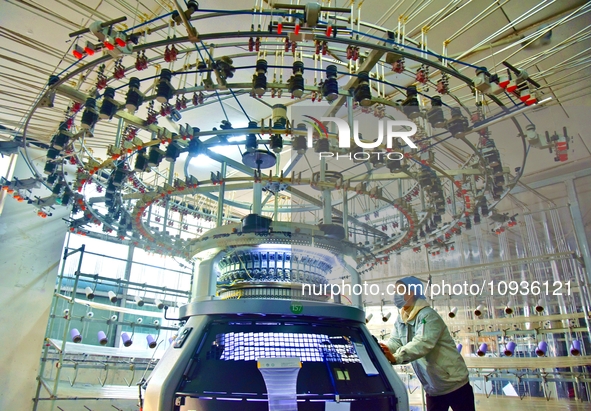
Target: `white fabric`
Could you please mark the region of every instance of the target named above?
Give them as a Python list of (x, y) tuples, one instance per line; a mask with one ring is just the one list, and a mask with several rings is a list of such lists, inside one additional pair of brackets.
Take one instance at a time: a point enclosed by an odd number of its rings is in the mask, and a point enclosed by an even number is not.
[(267, 390), (269, 407), (269, 411), (297, 411), (297, 379), (300, 368), (258, 368), (263, 376)]

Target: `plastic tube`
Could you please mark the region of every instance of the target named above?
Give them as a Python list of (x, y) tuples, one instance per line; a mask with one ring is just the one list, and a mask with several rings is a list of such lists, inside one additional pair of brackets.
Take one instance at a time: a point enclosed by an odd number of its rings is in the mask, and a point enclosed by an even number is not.
[(98, 331), (98, 335), (97, 336), (99, 344), (103, 346), (107, 344), (108, 343), (108, 339), (105, 332), (103, 331)]
[(512, 341), (511, 341), (507, 343), (504, 352), (505, 356), (509, 357), (513, 356), (515, 348), (516, 348), (516, 343)]
[(127, 347), (131, 346), (133, 342), (129, 335), (125, 332), (121, 334), (121, 338), (125, 347)]
[(541, 357), (546, 355), (547, 349), (547, 343), (544, 341), (540, 341), (536, 349), (536, 355), (540, 356)]
[(574, 356), (580, 356), (581, 354), (581, 342), (578, 340), (573, 340), (571, 344), (570, 353)]
[(486, 356), (485, 355), (487, 351), (488, 347), (486, 343), (482, 343), (479, 348), (477, 352), (477, 355), (480, 357)]
[(148, 347), (152, 349), (156, 348), (157, 344), (156, 340), (151, 336), (153, 335), (147, 335), (146, 338), (148, 345)]
[(71, 328), (70, 334), (71, 338), (74, 343), (79, 343), (82, 341), (82, 337), (78, 329), (74, 328), (72, 330)]

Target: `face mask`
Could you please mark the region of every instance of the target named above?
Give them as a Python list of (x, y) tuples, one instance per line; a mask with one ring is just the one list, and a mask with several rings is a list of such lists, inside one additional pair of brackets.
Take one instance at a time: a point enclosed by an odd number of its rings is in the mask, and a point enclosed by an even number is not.
[(406, 305), (406, 301), (403, 294), (396, 294), (394, 297), (394, 303), (397, 308), (401, 309)]

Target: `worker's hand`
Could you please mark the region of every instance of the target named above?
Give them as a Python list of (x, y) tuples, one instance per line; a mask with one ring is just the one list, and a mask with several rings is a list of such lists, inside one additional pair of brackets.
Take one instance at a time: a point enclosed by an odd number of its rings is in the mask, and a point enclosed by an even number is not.
[(383, 343), (380, 343), (380, 346), (386, 357), (389, 361), (390, 363), (395, 364), (396, 362), (396, 360), (394, 356), (390, 351), (389, 347)]

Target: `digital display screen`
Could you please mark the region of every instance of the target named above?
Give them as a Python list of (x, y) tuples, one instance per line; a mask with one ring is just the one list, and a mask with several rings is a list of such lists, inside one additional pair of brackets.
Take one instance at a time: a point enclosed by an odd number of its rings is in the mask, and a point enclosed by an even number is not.
[(359, 363), (360, 360), (350, 339), (345, 336), (329, 336), (325, 334), (274, 332), (273, 332), (232, 332), (228, 333), (217, 334), (212, 346), (211, 355), (225, 361), (255, 361), (260, 358), (299, 357), (302, 362), (326, 362), (349, 363)]

